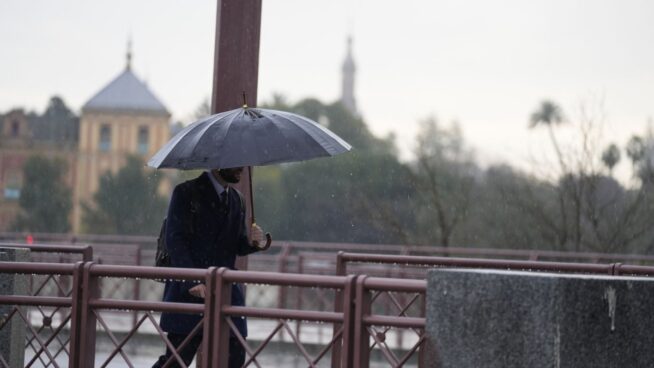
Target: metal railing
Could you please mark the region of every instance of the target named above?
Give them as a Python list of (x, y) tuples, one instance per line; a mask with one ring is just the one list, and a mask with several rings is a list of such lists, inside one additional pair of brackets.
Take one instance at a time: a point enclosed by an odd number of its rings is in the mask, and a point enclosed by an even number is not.
[[(264, 285), (277, 287), (279, 300), (275, 307), (233, 307), (223, 304), (216, 313), (223, 316), (234, 315), (277, 319), (273, 333), (258, 347), (246, 347), (250, 365), (261, 366), (256, 359), (275, 333), (290, 337), (310, 367), (324, 359), (330, 348), (332, 367), (339, 367), (346, 362), (365, 367), (362, 362), (370, 358), (371, 351), (384, 359), (392, 366), (401, 366), (410, 358), (422, 365), (424, 361), (423, 351), (419, 348), (424, 341), (425, 274), (427, 269), (435, 267), (479, 268), (647, 276), (654, 276), (654, 267), (615, 263), (599, 264), (435, 257), (339, 252), (336, 256), (323, 253), (300, 253), (297, 257), (299, 274), (309, 268), (306, 259), (319, 264), (317, 270), (338, 276), (259, 272), (221, 271), (222, 282), (244, 282), (255, 288)], [(106, 362), (118, 356), (129, 362), (124, 346), (148, 320), (157, 334), (161, 334), (155, 319), (157, 312), (176, 309), (206, 314), (202, 306), (195, 304), (182, 306), (143, 300), (141, 294), (119, 293), (105, 281), (115, 277), (123, 285), (137, 285), (150, 279), (184, 277), (209, 282), (205, 270), (166, 269), (147, 267), (111, 266), (87, 262), (67, 265), (40, 263), (25, 264), (23, 271), (31, 277), (42, 274), (46, 281), (34, 287), (32, 296), (6, 296), (0, 297), (0, 304), (17, 305), (33, 305), (42, 319), (41, 323), (15, 307), (0, 328), (11, 318), (21, 319), (28, 324), (29, 337), (26, 346), (34, 350), (29, 366), (39, 359), (46, 366), (47, 360), (74, 353), (77, 342), (69, 342), (65, 332), (73, 339), (80, 323), (78, 314), (84, 309), (87, 315), (85, 325), (97, 323), (116, 347)], [(313, 356), (300, 345), (301, 326), (307, 324), (304, 320), (332, 324), (332, 341)], [(127, 310), (133, 322), (122, 338), (111, 332), (110, 324), (99, 315), (109, 309)], [(35, 252), (70, 252), (81, 254), (84, 259), (92, 259), (91, 247), (70, 246), (1, 244), (5, 246), (28, 248)], [(56, 296), (38, 296), (48, 279), (55, 280)], [(86, 306), (75, 304), (84, 289), (85, 281), (88, 290), (95, 290)], [(2, 264), (0, 272), (17, 273), (16, 264)], [(281, 273), (296, 270), (280, 260), (276, 265)], [(359, 317), (351, 328), (346, 325), (346, 312)], [(267, 257), (282, 260), (290, 255), (288, 251)], [(365, 339), (373, 341), (367, 352), (360, 352)], [(297, 289), (291, 299), (286, 288)], [(221, 322), (231, 330), (230, 319)], [(345, 278), (353, 282), (346, 291)], [(63, 283), (57, 281), (56, 277), (69, 279)], [(326, 310), (304, 311), (307, 307)], [(340, 277), (339, 286), (330, 284)], [(43, 336), (43, 331), (49, 331), (51, 335)], [(330, 272), (324, 269), (334, 265)], [(395, 326), (397, 333), (389, 332)], [(369, 277), (362, 274), (386, 277)], [(356, 348), (349, 348), (351, 341)]]
[[(580, 261), (592, 263), (601, 262), (643, 262), (654, 264), (654, 255), (610, 253), (588, 252), (576, 252), (528, 249), (503, 249), (472, 247), (448, 247), (409, 245), (342, 243), (332, 243), (301, 241), (278, 241), (273, 242), (271, 251), (276, 254), (285, 250), (290, 258), (301, 252), (331, 252), (335, 249), (348, 252), (379, 254), (418, 255), (433, 256), (461, 256), (465, 257), (522, 259), (534, 261), (539, 260), (549, 260)], [(14, 241), (23, 242), (29, 234), (35, 242), (44, 243), (63, 243), (76, 244), (80, 243), (96, 245), (103, 244), (124, 244), (139, 245), (142, 251), (143, 264), (152, 264), (156, 240), (156, 236), (137, 236), (86, 234), (66, 234), (44, 233), (6, 232), (0, 234), (0, 241)]]
[[(388, 268), (370, 267), (372, 265), (393, 265), (395, 277), (393, 282), (410, 283), (405, 277), (425, 279), (426, 271), (435, 267), (446, 268), (478, 268), (489, 269), (571, 273), (641, 276), (654, 276), (654, 266), (625, 265), (619, 262), (604, 264), (503, 260), (442, 257), (408, 256), (358, 253), (337, 252), (335, 275), (343, 275), (376, 272), (388, 273)], [(396, 315), (411, 318), (408, 313), (409, 309), (413, 307), (413, 312), (419, 318), (425, 318), (425, 293), (418, 293), (408, 298), (406, 294), (396, 296), (392, 294), (394, 290), (386, 290), (380, 284), (378, 288), (369, 288), (375, 292), (356, 302), (362, 303), (362, 308), (369, 308), (368, 303), (386, 294), (390, 302), (384, 305), (385, 314), (393, 313), (388, 306), (395, 308)], [(393, 355), (389, 349), (381, 348), (388, 361), (401, 365), (402, 360)], [(365, 341), (368, 335), (374, 339), (373, 347), (382, 342), (384, 338), (378, 338), (376, 331), (368, 330), (369, 334), (362, 337)], [(424, 366), (425, 360), (424, 350), (419, 350), (419, 366)], [(342, 297), (337, 296), (334, 309), (338, 310)], [(424, 335), (424, 330), (415, 332), (422, 343)], [(404, 334), (397, 334), (398, 344), (400, 345)], [(408, 271), (402, 268), (410, 267)], [(364, 360), (367, 356), (361, 355)], [(409, 332), (406, 328), (403, 332)]]
[(354, 253), (338, 252), (336, 266), (336, 275), (347, 275), (347, 265), (352, 263), (385, 264), (412, 266), (447, 267), (454, 268), (476, 268), (559, 272), (580, 273), (587, 273), (615, 275), (654, 276), (654, 266), (627, 265), (617, 262), (604, 264), (560, 262), (527, 261), (515, 260), (483, 259), (465, 258), (408, 256)]
[(0, 242), (0, 248), (11, 248), (26, 249), (33, 253), (60, 254), (77, 255), (81, 255), (81, 261), (93, 261), (93, 248), (89, 245), (54, 244), (28, 244), (20, 243)]
[[(126, 345), (146, 322), (151, 323), (164, 345), (172, 346), (158, 326), (154, 313), (164, 311), (202, 314), (202, 322), (195, 327), (195, 332), (203, 335), (202, 360), (198, 367), (227, 367), (227, 343), (231, 331), (241, 341), (247, 352), (246, 365), (262, 366), (257, 358), (276, 334), (282, 330), (289, 335), (308, 366), (314, 367), (325, 360), (328, 352), (332, 350), (330, 357), (334, 367), (367, 367), (370, 355), (366, 338), (371, 337), (376, 340), (384, 357), (390, 360), (391, 366), (401, 366), (417, 351), (423, 342), (423, 337), (400, 359), (393, 360), (392, 350), (386, 347), (381, 333), (370, 334), (372, 326), (424, 329), (424, 318), (372, 314), (370, 293), (374, 290), (392, 290), (396, 292), (425, 292), (426, 282), (417, 280), (407, 281), (359, 276), (328, 276), (236, 271), (212, 268), (206, 270), (102, 265), (89, 262), (66, 264), (0, 262), (0, 273), (50, 275), (58, 274), (72, 277), (72, 289), (69, 295), (54, 297), (27, 295), (0, 295), (0, 304), (14, 306), (13, 310), (1, 325), (0, 329), (14, 318), (24, 320), (31, 335), (33, 355), (27, 366), (40, 359), (44, 365), (60, 366), (55, 360), (59, 354), (69, 354), (68, 367), (95, 367), (96, 357), (95, 342), (98, 328), (104, 329), (114, 347), (101, 364), (105, 366), (119, 356), (132, 367)], [(324, 311), (230, 306), (231, 285), (235, 282), (249, 284), (334, 289), (342, 296), (342, 304), (338, 311)], [(206, 283), (209, 292), (203, 304), (191, 304), (105, 298), (100, 296), (100, 280), (107, 277), (131, 279), (137, 278), (193, 280)], [(289, 325), (289, 321), (307, 321), (334, 324), (335, 331), (328, 344), (312, 355), (303, 346), (302, 341)], [(65, 308), (70, 311), (47, 339), (42, 338), (18, 306)], [(252, 346), (245, 341), (231, 321), (230, 316), (271, 319), (276, 323), (269, 336), (258, 346)], [(102, 312), (116, 309), (139, 312), (141, 316), (134, 327), (121, 338), (111, 331), (111, 325), (103, 316)], [(70, 340), (62, 340), (62, 331), (69, 331)], [(183, 365), (177, 353), (172, 357)]]

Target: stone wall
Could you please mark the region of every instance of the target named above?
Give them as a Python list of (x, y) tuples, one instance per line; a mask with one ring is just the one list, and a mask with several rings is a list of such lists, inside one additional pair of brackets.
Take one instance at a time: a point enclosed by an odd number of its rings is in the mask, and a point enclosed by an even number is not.
[(427, 314), (428, 350), (432, 367), (629, 367), (654, 367), (654, 278), (618, 277), (479, 270), (433, 270), (428, 273)]

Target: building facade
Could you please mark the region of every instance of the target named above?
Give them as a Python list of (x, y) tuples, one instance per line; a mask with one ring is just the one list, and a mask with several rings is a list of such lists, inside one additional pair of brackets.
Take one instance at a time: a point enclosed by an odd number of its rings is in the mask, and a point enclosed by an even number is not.
[(23, 172), (23, 166), (28, 159), (33, 156), (40, 156), (60, 159), (66, 163), (67, 171), (64, 177), (66, 184), (72, 188), (77, 178), (76, 165), (76, 151), (65, 145), (60, 145), (44, 140), (35, 139), (34, 130), (41, 128), (33, 121), (34, 117), (19, 109), (9, 111), (0, 120), (0, 231), (10, 231), (15, 220), (20, 210), (19, 201), (24, 183)]
[(171, 115), (167, 109), (147, 86), (132, 72), (130, 62), (131, 57), (128, 52), (126, 69), (91, 98), (82, 108), (80, 121), (79, 140), (77, 155), (77, 170), (79, 174), (74, 187), (73, 232), (84, 232), (82, 221), (82, 204), (92, 204), (92, 196), (98, 189), (101, 176), (108, 172), (114, 173), (124, 166), (129, 155), (141, 156), (145, 161), (170, 139), (170, 121)]

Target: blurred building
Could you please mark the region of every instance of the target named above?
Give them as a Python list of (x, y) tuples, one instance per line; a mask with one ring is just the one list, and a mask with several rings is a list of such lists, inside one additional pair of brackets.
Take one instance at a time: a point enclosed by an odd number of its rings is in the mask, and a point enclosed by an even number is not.
[(170, 121), (171, 115), (167, 109), (149, 88), (134, 73), (131, 68), (131, 52), (128, 50), (126, 67), (119, 75), (86, 102), (82, 108), (80, 120), (77, 160), (77, 169), (79, 173), (74, 189), (73, 231), (77, 233), (83, 231), (81, 223), (82, 211), (81, 203), (90, 203), (93, 195), (98, 189), (101, 176), (108, 171), (115, 173), (125, 165), (128, 155), (141, 156), (146, 160), (170, 139)]
[[(64, 178), (73, 191), (73, 206), (71, 224), (75, 233), (82, 232), (82, 203), (92, 204), (92, 198), (99, 185), (100, 177), (107, 172), (116, 172), (124, 166), (129, 155), (141, 156), (145, 161), (170, 139), (170, 112), (140, 78), (131, 70), (131, 52), (128, 51), (125, 69), (84, 104), (79, 118), (67, 108), (61, 98), (53, 97), (43, 115), (16, 109), (0, 116), (0, 231), (9, 231), (19, 211), (19, 201), (23, 184), (23, 165), (31, 156), (40, 155), (50, 158), (60, 158), (66, 162), (68, 170)], [(170, 181), (164, 180), (160, 189), (163, 192), (170, 190)]]
[(352, 114), (357, 115), (357, 107), (354, 92), (356, 68), (352, 52), (352, 37), (350, 36), (347, 40), (347, 45), (346, 56), (342, 66), (342, 84), (340, 101)]
[[(0, 118), (0, 232), (9, 230), (19, 211), (19, 200), (23, 183), (23, 165), (31, 157), (37, 155), (52, 158), (58, 158), (66, 162), (68, 170), (65, 176), (66, 183), (73, 188), (77, 174), (76, 169), (76, 148), (71, 140), (55, 140), (47, 132), (55, 132), (59, 134), (66, 131), (67, 127), (76, 123), (74, 118), (70, 121), (65, 121), (58, 119), (47, 121), (33, 113), (27, 113), (20, 109), (13, 109)], [(56, 104), (57, 98), (51, 99), (51, 106)], [(74, 136), (69, 137), (74, 140)]]

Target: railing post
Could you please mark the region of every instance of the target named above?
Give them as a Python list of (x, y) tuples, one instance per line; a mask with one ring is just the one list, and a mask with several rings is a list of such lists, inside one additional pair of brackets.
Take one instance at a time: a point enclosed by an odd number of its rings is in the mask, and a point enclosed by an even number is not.
[[(140, 278), (134, 278), (133, 283), (133, 300), (140, 300), (140, 282), (141, 284)], [(141, 266), (141, 246), (137, 244), (136, 258), (135, 263), (136, 265)], [(138, 310), (133, 310), (132, 313), (132, 328), (136, 327), (138, 320)]]
[[(287, 273), (287, 259), (290, 253), (290, 247), (286, 244), (284, 244), (281, 251), (279, 255), (278, 272), (281, 273)], [(286, 296), (287, 288), (283, 286), (280, 286), (278, 296), (278, 308), (283, 309), (285, 300), (286, 300)]]
[(232, 288), (231, 283), (224, 281), (224, 273), (228, 270), (225, 268), (220, 268), (215, 273), (213, 284), (210, 293), (209, 300), (205, 302), (205, 315), (204, 336), (202, 348), (203, 353), (202, 368), (228, 368), (228, 363), (230, 329), (229, 325), (223, 312), (223, 305), (231, 306), (231, 294)]
[(196, 367), (209, 368), (215, 352), (212, 348), (215, 335), (213, 330), (215, 314), (214, 315), (215, 305), (217, 300), (215, 292), (216, 286), (215, 286), (217, 270), (214, 266), (207, 269), (204, 284), (205, 282), (206, 290), (203, 318), (204, 317), (202, 333), (203, 334), (201, 347), (197, 355)]
[[(296, 288), (296, 304), (295, 309), (299, 310), (303, 310), (303, 295), (306, 288)], [(304, 274), (304, 257), (301, 253), (298, 256), (298, 263), (297, 274)], [(296, 324), (296, 337), (300, 338), (301, 329), (301, 325), (302, 321), (297, 319)]]
[[(332, 348), (332, 368), (338, 368), (342, 361), (341, 354), (342, 347), (338, 344), (334, 344)], [(336, 275), (341, 276), (345, 275), (345, 265), (343, 257), (343, 251), (338, 251), (336, 259)], [(340, 290), (336, 290), (335, 297), (334, 312), (344, 312), (343, 305), (344, 291)], [(340, 324), (334, 322), (333, 329), (333, 335), (337, 334), (339, 329), (341, 328)]]
[(339, 276), (344, 276), (346, 273), (346, 265), (343, 251), (339, 251), (337, 254), (336, 261), (336, 275)]
[(85, 262), (75, 262), (72, 276), (71, 309), (71, 323), (69, 349), (70, 348), (68, 368), (76, 368), (81, 356), (80, 343), (82, 339), (80, 328), (82, 322), (81, 315), (82, 283), (83, 285), (83, 273)]
[[(341, 368), (346, 368), (353, 367), (353, 344), (355, 325), (354, 319), (355, 311), (355, 296), (357, 276), (352, 275), (347, 276), (342, 294), (343, 298), (342, 311), (343, 309), (343, 326), (341, 338), (341, 344), (335, 343), (332, 349), (332, 366), (335, 366), (334, 362), (339, 363)], [(338, 359), (336, 351), (340, 354), (340, 360)]]
[(365, 281), (368, 276), (362, 275), (357, 278), (356, 285), (355, 310), (354, 323), (354, 339), (353, 344), (354, 362), (353, 366), (360, 368), (369, 368), (370, 352), (370, 336), (367, 327), (364, 322), (364, 317), (370, 314), (371, 308), (371, 295), (365, 288)]
[(90, 245), (86, 245), (82, 250), (82, 258), (84, 262), (92, 262), (93, 260), (93, 249)]
[[(423, 343), (420, 347), (418, 353), (418, 368), (422, 368), (427, 366), (427, 361), (425, 344)], [(420, 305), (420, 317), (426, 318), (426, 296), (427, 298), (426, 291), (422, 295), (422, 302)], [(422, 331), (423, 335), (425, 333), (426, 325)]]
[(100, 290), (98, 284), (98, 278), (91, 276), (90, 272), (93, 262), (86, 262), (83, 266), (82, 284), (81, 295), (79, 303), (80, 320), (79, 327), (79, 349), (76, 362), (74, 368), (93, 368), (95, 359), (96, 325), (96, 317), (89, 304), (90, 300), (100, 296)]
[[(280, 251), (278, 265), (278, 273), (287, 273), (287, 268), (288, 258), (291, 253), (291, 246), (286, 243), (282, 246), (282, 250)], [(287, 297), (288, 288), (282, 285), (278, 286), (278, 296), (277, 307), (284, 310)], [(283, 341), (284, 337), (285, 331), (282, 329), (279, 333), (279, 336)], [(300, 290), (297, 291), (299, 294)]]

